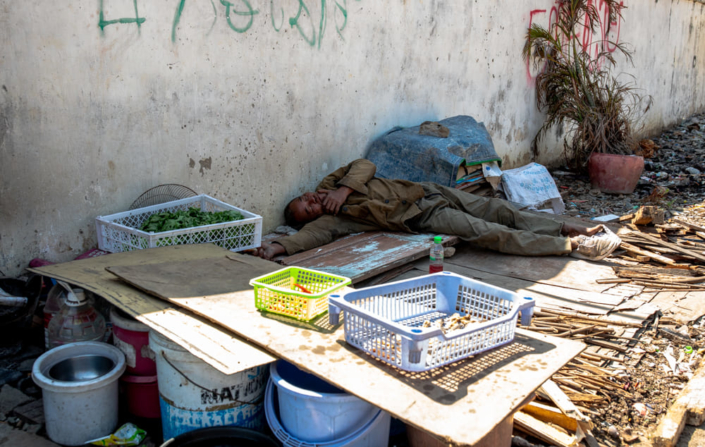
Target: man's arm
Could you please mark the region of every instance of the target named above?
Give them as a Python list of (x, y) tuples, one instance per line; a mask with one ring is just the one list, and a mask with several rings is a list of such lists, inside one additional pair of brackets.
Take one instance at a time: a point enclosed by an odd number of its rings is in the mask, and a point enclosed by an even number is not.
[(333, 190), (341, 186), (345, 186), (359, 193), (366, 195), (368, 192), (366, 184), (373, 178), (376, 172), (376, 166), (371, 161), (364, 159), (357, 159), (346, 166), (340, 168), (323, 179), (318, 185), (317, 190)]
[(277, 240), (274, 244), (279, 245), (284, 248), (286, 254), (291, 255), (298, 252), (307, 250), (327, 244), (340, 237), (345, 235), (367, 231), (379, 230), (379, 228), (373, 225), (356, 222), (348, 219), (328, 215), (324, 215), (314, 221), (307, 224), (297, 233)]

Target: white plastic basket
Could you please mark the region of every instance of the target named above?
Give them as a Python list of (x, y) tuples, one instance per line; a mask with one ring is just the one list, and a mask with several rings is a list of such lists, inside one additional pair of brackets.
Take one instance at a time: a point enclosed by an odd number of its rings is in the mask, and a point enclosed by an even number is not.
[[(96, 217), (96, 226), (99, 249), (114, 253), (134, 250), (174, 245), (212, 243), (233, 251), (239, 251), (261, 246), (262, 218), (258, 215), (222, 202), (206, 195), (200, 195), (106, 216)], [(203, 211), (214, 212), (232, 210), (240, 212), (243, 216), (242, 220), (155, 233), (151, 233), (140, 230), (139, 227), (154, 213), (188, 210), (189, 207), (198, 207)]]
[[(448, 272), (444, 272), (403, 281), (361, 289), (341, 295), (331, 295), (329, 299), (329, 319), (332, 326), (338, 324), (341, 310), (345, 311), (344, 326), (346, 342), (387, 363), (407, 371), (427, 371), (511, 342), (514, 338), (516, 322), (520, 311), (522, 325), (529, 325), (533, 314), (535, 302), (533, 298), (521, 297), (516, 293)], [(455, 313), (481, 321), (447, 333), (434, 325), (439, 320)], [(425, 321), (430, 321), (431, 327), (423, 327)]]

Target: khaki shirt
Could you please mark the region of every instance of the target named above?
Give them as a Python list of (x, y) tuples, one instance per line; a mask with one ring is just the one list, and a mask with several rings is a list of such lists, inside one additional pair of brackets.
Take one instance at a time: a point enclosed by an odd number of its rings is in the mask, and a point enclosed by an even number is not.
[(325, 177), (316, 188), (318, 189), (336, 190), (341, 186), (347, 186), (353, 190), (341, 208), (337, 216), (325, 215), (305, 225), (297, 234), (275, 241), (285, 247), (287, 255), (307, 250), (332, 242), (335, 238), (358, 232), (380, 230), (414, 232), (404, 223), (422, 212), (415, 203), (424, 196), (424, 191), (420, 184), (404, 180), (392, 180), (375, 178), (376, 166), (368, 160), (359, 159)]

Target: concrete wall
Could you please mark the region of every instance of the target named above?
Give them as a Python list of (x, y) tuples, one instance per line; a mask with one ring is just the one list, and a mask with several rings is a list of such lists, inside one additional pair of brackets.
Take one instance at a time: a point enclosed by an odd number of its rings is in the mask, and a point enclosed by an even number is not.
[[(530, 162), (530, 143), (543, 118), (535, 108), (532, 72), (520, 58), (525, 31), (532, 21), (547, 25), (553, 5), (550, 0), (511, 2), (439, 0), (148, 0), (67, 0), (49, 3), (0, 0), (0, 274), (17, 275), (33, 256), (56, 261), (66, 261), (95, 245), (94, 217), (126, 210), (143, 191), (163, 183), (179, 183), (264, 216), (266, 231), (281, 223), (281, 208), (293, 196), (312, 187), (329, 171), (364, 154), (368, 142), (395, 125), (408, 126), (465, 113), (486, 124), (507, 167)], [(705, 75), (705, 36), (702, 31), (704, 5), (690, 1), (653, 0), (638, 2), (629, 0), (624, 23), (614, 26), (610, 38), (634, 44), (636, 82), (656, 100), (646, 119), (647, 131), (654, 132), (704, 108), (705, 89), (699, 88)], [(560, 147), (550, 140), (536, 161), (546, 164), (560, 163)]]

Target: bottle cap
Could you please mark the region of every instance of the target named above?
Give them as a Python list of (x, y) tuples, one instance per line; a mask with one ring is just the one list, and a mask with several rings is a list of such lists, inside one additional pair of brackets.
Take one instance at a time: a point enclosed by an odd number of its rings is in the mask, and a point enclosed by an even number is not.
[(69, 293), (64, 302), (67, 306), (72, 307), (77, 307), (85, 304), (87, 300), (85, 294), (84, 290), (79, 288), (75, 288), (77, 289), (73, 289), (71, 293)]
[(693, 352), (693, 348), (690, 346), (685, 346), (684, 348), (684, 352), (687, 354), (691, 354)]
[(434, 242), (437, 243), (442, 243), (442, 236), (435, 236), (434, 238)]

